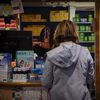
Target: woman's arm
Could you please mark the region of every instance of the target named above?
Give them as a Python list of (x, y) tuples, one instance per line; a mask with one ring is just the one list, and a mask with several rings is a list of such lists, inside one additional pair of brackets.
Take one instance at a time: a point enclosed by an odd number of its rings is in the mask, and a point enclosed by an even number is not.
[(43, 87), (44, 87), (48, 90), (50, 90), (52, 86), (53, 82), (53, 68), (52, 64), (48, 58), (47, 56), (44, 66), (43, 75), (43, 77), (41, 79)]
[(87, 79), (87, 84), (90, 84), (94, 82), (95, 80), (95, 69), (94, 62), (91, 55), (89, 51), (88, 51), (87, 55), (88, 61), (88, 66)]

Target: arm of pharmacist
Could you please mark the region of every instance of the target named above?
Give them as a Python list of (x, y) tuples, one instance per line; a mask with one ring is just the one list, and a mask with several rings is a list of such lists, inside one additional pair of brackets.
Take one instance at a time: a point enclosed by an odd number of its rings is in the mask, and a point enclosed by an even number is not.
[(49, 91), (51, 89), (53, 81), (53, 71), (52, 64), (49, 60), (47, 56), (44, 66), (43, 75), (43, 77), (41, 79), (43, 87), (45, 88)]

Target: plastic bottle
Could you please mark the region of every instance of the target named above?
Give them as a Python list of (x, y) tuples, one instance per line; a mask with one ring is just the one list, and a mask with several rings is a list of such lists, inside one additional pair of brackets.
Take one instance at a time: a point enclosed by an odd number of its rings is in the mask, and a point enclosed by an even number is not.
[(88, 17), (88, 22), (92, 22), (93, 20), (92, 14), (89, 14)]

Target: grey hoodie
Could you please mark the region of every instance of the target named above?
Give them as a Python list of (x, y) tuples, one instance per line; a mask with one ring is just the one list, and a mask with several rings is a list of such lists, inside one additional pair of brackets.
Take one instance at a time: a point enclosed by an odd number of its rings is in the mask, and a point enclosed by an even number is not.
[(88, 84), (92, 82), (94, 78), (94, 73), (93, 60), (87, 48), (81, 46), (77, 44), (71, 42), (67, 43), (65, 42), (58, 47), (48, 52), (47, 51), (47, 56), (45, 64), (43, 77), (42, 80), (43, 85), (48, 91), (49, 96), (48, 100), (91, 100), (89, 92), (87, 86), (87, 82)]

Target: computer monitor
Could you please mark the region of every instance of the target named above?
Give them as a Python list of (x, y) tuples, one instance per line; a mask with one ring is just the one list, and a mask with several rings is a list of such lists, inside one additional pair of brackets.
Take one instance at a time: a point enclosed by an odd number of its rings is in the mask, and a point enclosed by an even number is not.
[(19, 50), (32, 50), (32, 32), (30, 31), (0, 31), (0, 53), (6, 53), (4, 52), (9, 53), (13, 54), (12, 55), (12, 59), (15, 59), (16, 55), (16, 51)]
[(11, 0), (0, 0), (0, 4), (11, 4)]

